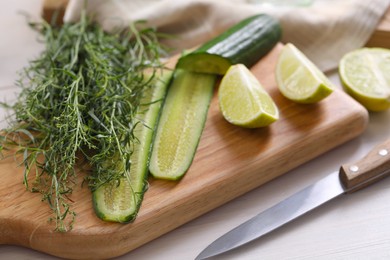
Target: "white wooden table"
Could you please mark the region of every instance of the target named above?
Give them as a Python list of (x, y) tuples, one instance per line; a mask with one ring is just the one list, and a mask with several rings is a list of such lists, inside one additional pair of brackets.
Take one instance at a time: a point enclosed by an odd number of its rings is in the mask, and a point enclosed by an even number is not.
[[(356, 193), (340, 197), (265, 237), (217, 259), (370, 259), (390, 259), (390, 177), (379, 183)], [(318, 179), (339, 168), (342, 163), (351, 162), (361, 157), (376, 144), (387, 139), (390, 135), (390, 111), (380, 113), (370, 114), (370, 122), (366, 131), (359, 137), (339, 147), (269, 183), (151, 242), (146, 245), (123, 256), (118, 259), (184, 259), (194, 259), (200, 251), (215, 239), (232, 228)], [(29, 29), (22, 15), (16, 15), (17, 10), (23, 10), (38, 16), (41, 9), (41, 0), (14, 0), (0, 2), (0, 99), (12, 100), (15, 91), (14, 82), (17, 77), (16, 72), (26, 65), (28, 60), (34, 58), (43, 47), (36, 42), (37, 35)], [(0, 245), (0, 259), (56, 259), (54, 257), (29, 249), (11, 245)], [(336, 72), (329, 74), (333, 81), (340, 85)], [(5, 111), (0, 110), (0, 119), (4, 119)], [(1, 121), (0, 126), (5, 127), (6, 123)]]

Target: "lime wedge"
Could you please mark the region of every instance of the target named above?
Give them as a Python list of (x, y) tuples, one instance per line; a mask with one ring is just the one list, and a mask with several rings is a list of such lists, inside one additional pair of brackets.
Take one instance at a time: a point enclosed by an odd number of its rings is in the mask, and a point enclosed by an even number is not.
[(254, 128), (267, 126), (277, 120), (279, 116), (278, 108), (277, 107), (272, 99), (264, 89), (260, 83), (251, 72), (242, 64), (237, 64), (231, 66), (223, 77), (219, 87), (218, 94), (220, 110), (227, 121), (235, 125), (250, 128)]
[(341, 60), (339, 66), (339, 75), (346, 91), (359, 102), (369, 110), (374, 111), (381, 111), (390, 107), (390, 50), (382, 48), (363, 48), (347, 53)]
[(286, 98), (299, 103), (314, 103), (323, 99), (333, 92), (334, 87), (328, 78), (299, 50), (292, 44), (288, 43), (283, 48), (277, 62), (276, 69), (276, 80), (280, 91)]

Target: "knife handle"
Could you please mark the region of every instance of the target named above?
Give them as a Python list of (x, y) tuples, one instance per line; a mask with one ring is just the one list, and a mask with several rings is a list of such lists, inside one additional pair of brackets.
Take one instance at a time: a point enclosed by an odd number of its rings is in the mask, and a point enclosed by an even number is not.
[(354, 163), (342, 165), (339, 172), (341, 181), (348, 193), (356, 191), (369, 185), (381, 179), (387, 175), (390, 171), (390, 139), (376, 146), (365, 156), (361, 159)]

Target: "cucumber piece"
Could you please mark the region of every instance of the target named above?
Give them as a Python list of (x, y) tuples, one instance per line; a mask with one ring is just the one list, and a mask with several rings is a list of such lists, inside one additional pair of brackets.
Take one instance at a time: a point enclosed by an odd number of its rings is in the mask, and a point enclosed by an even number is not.
[(177, 180), (183, 177), (183, 176), (190, 166), (194, 157), (205, 123), (209, 106), (213, 93), (216, 77), (215, 75), (198, 73), (177, 69), (174, 74), (173, 80), (169, 88), (168, 92), (158, 125), (154, 142), (149, 169), (151, 174), (156, 178), (170, 180)]
[(194, 51), (180, 58), (177, 64), (177, 68), (185, 69), (196, 72), (205, 73), (209, 73), (223, 75), (231, 65), (241, 63), (247, 66), (248, 68), (252, 66), (272, 49), (280, 39), (281, 35), (281, 28), (279, 22), (274, 18), (265, 14), (260, 14), (248, 18), (238, 23), (223, 33), (203, 45)]
[[(164, 71), (163, 75), (156, 75), (157, 81), (154, 88), (150, 88), (145, 94), (140, 104), (147, 104), (140, 107), (136, 117), (138, 121), (134, 130), (134, 135), (139, 140), (132, 145), (133, 152), (130, 158), (131, 164), (129, 176), (121, 178), (120, 180), (108, 182), (93, 192), (93, 205), (97, 216), (103, 220), (107, 221), (124, 223), (132, 221), (136, 218), (137, 214), (142, 202), (144, 193), (147, 189), (147, 181), (149, 161), (154, 129), (157, 123), (160, 109), (167, 91), (172, 72)], [(123, 164), (118, 163), (118, 171), (123, 171)], [(118, 158), (119, 163), (122, 158)]]

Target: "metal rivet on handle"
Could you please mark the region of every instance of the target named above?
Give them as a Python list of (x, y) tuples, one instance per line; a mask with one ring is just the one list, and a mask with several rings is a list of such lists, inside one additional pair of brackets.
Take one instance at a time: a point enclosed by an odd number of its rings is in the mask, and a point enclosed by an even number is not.
[(379, 150), (378, 154), (382, 156), (384, 156), (388, 154), (388, 150), (384, 149), (380, 149), (382, 150)]
[(359, 169), (359, 167), (355, 165), (353, 165), (349, 167), (349, 170), (352, 172), (357, 172)]

